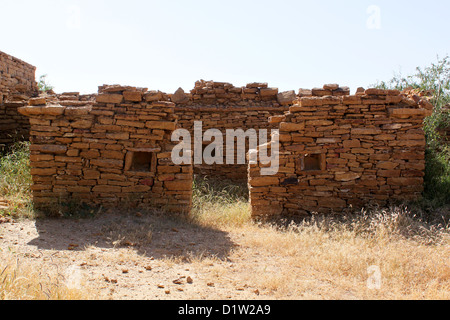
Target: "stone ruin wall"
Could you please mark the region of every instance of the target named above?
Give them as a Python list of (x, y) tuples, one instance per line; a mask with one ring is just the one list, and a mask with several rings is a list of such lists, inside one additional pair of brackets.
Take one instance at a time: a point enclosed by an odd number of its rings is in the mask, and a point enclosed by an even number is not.
[(31, 99), (30, 106), (19, 108), (20, 112), (30, 118), (31, 128), (31, 162), (33, 181), (32, 189), (35, 206), (39, 209), (54, 207), (59, 203), (74, 201), (113, 207), (119, 205), (159, 208), (172, 212), (184, 212), (191, 207), (193, 169), (191, 165), (175, 166), (171, 160), (171, 136), (177, 125), (174, 103), (167, 101), (160, 101), (159, 95), (140, 88), (116, 86), (104, 86), (99, 88), (99, 94), (92, 100), (74, 93), (65, 95), (62, 101), (55, 104), (44, 97)]
[(359, 90), (356, 95), (335, 96), (331, 90), (335, 86), (324, 86), (324, 89), (316, 89), (313, 97), (302, 97), (285, 116), (271, 118), (271, 122), (278, 122), (280, 130), (280, 172), (273, 176), (261, 176), (262, 165), (257, 161), (251, 161), (249, 167), (249, 182), (252, 211), (254, 216), (264, 215), (297, 214), (341, 212), (350, 206), (360, 208), (372, 202), (383, 205), (392, 200), (411, 200), (420, 198), (423, 191), (426, 143), (423, 128), (423, 119), (431, 114), (433, 106), (425, 99), (413, 100), (395, 90), (388, 91), (375, 89)]
[[(224, 179), (249, 182), (251, 205), (254, 216), (267, 215), (339, 212), (349, 207), (359, 208), (371, 202), (385, 204), (391, 200), (409, 200), (419, 198), (422, 192), (425, 163), (425, 139), (422, 120), (432, 112), (433, 106), (424, 98), (401, 93), (395, 90), (359, 89), (354, 96), (347, 87), (329, 85), (311, 90), (280, 92), (264, 83), (251, 83), (243, 87), (236, 87), (228, 83), (199, 80), (189, 94), (180, 89), (172, 95), (140, 88), (115, 85), (99, 87), (99, 94), (82, 96), (75, 92), (37, 97), (37, 86), (35, 80), (35, 67), (0, 52), (0, 145), (30, 138), (34, 202), (38, 209), (69, 201), (77, 201), (108, 206), (126, 203), (132, 206), (154, 207), (176, 212), (189, 211), (192, 201), (192, 183), (194, 173)], [(280, 129), (280, 170), (275, 176), (261, 176), (261, 163), (253, 161), (245, 165), (174, 165), (171, 160), (171, 135), (176, 128), (183, 128), (193, 133), (194, 121), (202, 121), (204, 132), (209, 129), (219, 129), (225, 134), (226, 129)]]
[[(190, 131), (192, 136), (194, 135), (194, 121), (202, 121), (203, 127), (203, 133), (210, 129), (217, 129), (223, 132), (225, 142), (226, 129), (241, 129), (245, 132), (249, 129), (276, 129), (276, 125), (270, 124), (268, 120), (271, 116), (283, 114), (288, 111), (290, 106), (297, 97), (294, 92), (279, 93), (278, 88), (269, 88), (268, 83), (251, 83), (243, 87), (236, 87), (228, 83), (208, 81), (197, 81), (194, 89), (187, 95), (181, 90), (177, 91), (170, 99), (176, 103), (176, 113), (179, 117), (179, 126)], [(247, 164), (237, 164), (237, 146), (235, 146), (235, 165), (226, 165), (226, 150), (224, 150), (224, 164), (205, 165), (194, 165), (194, 172), (199, 175), (231, 180), (241, 182), (247, 182)]]
[(17, 141), (27, 140), (29, 136), (30, 125), (27, 117), (19, 114), (17, 109), (26, 105), (29, 98), (36, 95), (38, 91), (35, 79), (35, 74), (36, 68), (29, 64), (0, 51), (0, 145), (9, 145)]

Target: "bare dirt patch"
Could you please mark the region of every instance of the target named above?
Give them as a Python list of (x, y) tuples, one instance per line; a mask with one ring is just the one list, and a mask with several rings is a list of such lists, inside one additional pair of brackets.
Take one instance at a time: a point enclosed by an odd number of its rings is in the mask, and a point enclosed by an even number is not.
[[(203, 299), (211, 300), (338, 299), (448, 298), (450, 275), (448, 267), (449, 245), (427, 246), (400, 241), (389, 243), (371, 243), (348, 234), (334, 240), (333, 235), (318, 231), (288, 232), (252, 223), (241, 227), (207, 227), (182, 219), (159, 215), (111, 213), (85, 219), (44, 219), (0, 222), (0, 255), (3, 261), (17, 261), (21, 264), (31, 265), (44, 276), (55, 274), (63, 275), (66, 284), (86, 292), (94, 299), (113, 299), (180, 300)], [(384, 273), (383, 286), (380, 290), (368, 290), (367, 285), (367, 268), (371, 265), (379, 265)]]
[[(4, 223), (0, 225), (0, 254), (11, 256), (23, 263), (31, 264), (47, 273), (67, 274), (69, 270), (79, 270), (81, 277), (81, 287), (86, 286), (98, 293), (97, 299), (207, 299), (256, 298), (256, 288), (252, 288), (231, 275), (238, 271), (231, 259), (234, 250), (239, 246), (236, 242), (238, 236), (221, 231), (189, 224), (177, 219), (164, 218), (159, 216), (107, 214), (93, 219), (43, 219)], [(230, 272), (230, 276), (217, 277), (224, 270)]]

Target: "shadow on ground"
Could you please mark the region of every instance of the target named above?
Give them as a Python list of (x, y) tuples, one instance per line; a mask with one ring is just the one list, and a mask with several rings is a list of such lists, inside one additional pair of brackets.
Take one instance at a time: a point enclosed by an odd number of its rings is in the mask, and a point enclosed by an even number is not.
[(50, 250), (65, 251), (70, 250), (81, 251), (89, 247), (93, 247), (109, 249), (120, 248), (131, 248), (135, 250), (141, 255), (157, 259), (170, 258), (179, 258), (187, 260), (192, 257), (227, 259), (232, 249), (236, 246), (230, 239), (227, 233), (216, 229), (200, 226), (193, 223), (184, 218), (166, 216), (154, 213), (150, 214), (113, 212), (101, 214), (93, 218), (76, 219), (70, 218), (41, 218), (36, 220), (36, 228), (39, 235), (28, 244), (35, 246), (40, 250)]

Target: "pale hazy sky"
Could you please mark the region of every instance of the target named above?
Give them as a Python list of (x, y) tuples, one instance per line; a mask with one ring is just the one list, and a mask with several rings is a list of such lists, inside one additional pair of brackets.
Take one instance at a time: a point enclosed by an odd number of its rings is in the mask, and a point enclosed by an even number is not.
[(193, 88), (195, 81), (200, 79), (230, 82), (238, 86), (251, 82), (266, 82), (283, 90), (318, 87), (326, 83), (337, 83), (351, 87), (352, 92), (359, 86), (366, 87), (380, 80), (389, 80), (395, 71), (413, 72), (416, 66), (423, 66), (435, 61), (437, 55), (444, 56), (450, 53), (449, 28), (450, 1), (446, 0), (417, 1), (335, 0), (310, 1), (294, 0), (229, 0), (225, 1), (205, 0), (126, 1), (108, 0), (0, 0), (0, 50), (26, 61), (38, 67), (37, 76), (48, 73), (48, 79), (57, 92), (70, 91), (94, 93), (101, 84), (120, 84), (146, 87), (172, 93), (180, 86), (187, 91)]

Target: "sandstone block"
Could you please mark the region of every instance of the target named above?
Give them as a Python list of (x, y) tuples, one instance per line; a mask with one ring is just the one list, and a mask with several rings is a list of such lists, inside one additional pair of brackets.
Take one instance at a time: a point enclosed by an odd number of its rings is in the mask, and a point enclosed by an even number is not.
[(176, 124), (175, 122), (157, 121), (147, 121), (146, 123), (146, 127), (152, 129), (158, 129), (174, 131), (176, 128)]
[(106, 133), (106, 138), (116, 140), (128, 140), (130, 136), (130, 134), (126, 132), (119, 132), (115, 133)]
[(104, 193), (120, 193), (122, 192), (122, 188), (119, 186), (97, 185), (99, 186), (94, 186), (92, 189), (93, 192)]
[(40, 98), (33, 98), (29, 100), (29, 105), (31, 106), (35, 106), (46, 105), (46, 98), (42, 97), (38, 97)]
[(70, 124), (72, 128), (79, 129), (88, 129), (92, 127), (93, 123), (93, 121), (92, 120), (88, 120), (84, 119), (85, 120), (81, 120), (75, 121)]
[(123, 97), (126, 101), (137, 102), (141, 102), (143, 97), (143, 93), (138, 91), (124, 91), (123, 93)]
[(57, 173), (57, 169), (55, 168), (47, 168), (43, 169), (39, 168), (32, 168), (31, 171), (31, 175), (42, 176), (49, 176), (54, 175)]
[(168, 181), (164, 182), (165, 187), (170, 191), (188, 191), (192, 190), (192, 182), (190, 181), (180, 180), (182, 181)]
[(399, 165), (399, 163), (387, 161), (382, 161), (377, 164), (377, 166), (378, 168), (388, 170), (392, 170), (398, 167)]
[(335, 90), (339, 88), (339, 84), (325, 84), (323, 87), (323, 89), (328, 90)]
[(250, 83), (246, 85), (246, 88), (261, 88), (263, 89), (268, 88), (268, 83), (256, 82), (252, 83)]
[(95, 166), (106, 168), (115, 168), (122, 169), (124, 165), (124, 161), (120, 160), (106, 159), (93, 159), (95, 160), (91, 160), (91, 164)]
[(277, 99), (280, 105), (285, 106), (292, 104), (293, 104), (294, 101), (297, 100), (297, 95), (296, 97), (295, 91), (291, 90), (293, 91), (288, 91), (279, 93), (277, 97)]
[(382, 133), (382, 130), (377, 128), (353, 128), (351, 131), (352, 135), (378, 135)]
[(277, 97), (279, 92), (278, 88), (264, 88), (260, 90), (260, 93), (261, 97)]
[(187, 96), (182, 88), (180, 88), (172, 95), (171, 100), (173, 102), (179, 104), (183, 104), (189, 102), (189, 97)]
[(340, 173), (335, 175), (335, 180), (338, 181), (346, 182), (356, 180), (360, 178), (362, 174), (353, 172), (348, 172), (346, 173)]
[(49, 154), (65, 154), (67, 151), (67, 146), (61, 145), (32, 145), (30, 148), (30, 150), (34, 151), (38, 151), (42, 153)]
[(310, 121), (306, 121), (306, 126), (322, 127), (327, 126), (331, 126), (335, 123), (333, 121), (329, 120), (308, 120)]
[(361, 143), (360, 140), (352, 139), (354, 140), (347, 140), (343, 142), (344, 149), (345, 148), (359, 148), (361, 147)]
[(332, 94), (332, 90), (329, 90), (321, 88), (313, 88), (312, 91), (313, 96), (323, 97), (324, 96), (331, 96)]
[(142, 193), (149, 192), (151, 189), (151, 187), (146, 185), (134, 185), (136, 186), (124, 187), (122, 188), (122, 192), (125, 193)]
[(122, 103), (123, 99), (123, 95), (119, 94), (100, 94), (96, 97), (96, 101), (99, 103), (113, 104), (117, 104)]
[(368, 95), (387, 95), (387, 91), (382, 89), (372, 88), (365, 90), (365, 94)]
[(280, 125), (280, 131), (289, 132), (301, 131), (305, 129), (305, 124), (303, 123), (297, 123), (285, 122), (281, 122)]
[(249, 181), (249, 185), (253, 187), (263, 187), (267, 186), (278, 185), (279, 183), (279, 178), (270, 176), (266, 176), (268, 177), (259, 177), (253, 178)]

